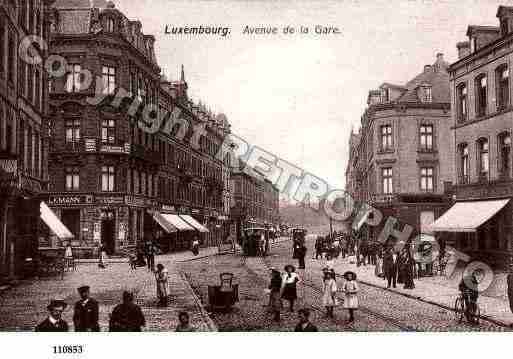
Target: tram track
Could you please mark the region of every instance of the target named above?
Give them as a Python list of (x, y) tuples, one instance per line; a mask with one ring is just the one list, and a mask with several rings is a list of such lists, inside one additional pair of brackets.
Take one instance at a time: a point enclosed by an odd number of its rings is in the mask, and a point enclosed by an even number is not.
[[(411, 326), (406, 325), (395, 319), (375, 311), (360, 303), (358, 310), (364, 313), (380, 320), (393, 327), (406, 332), (414, 332), (419, 330)], [(322, 297), (323, 291), (310, 280), (302, 277), (302, 285), (310, 289), (320, 297)], [(262, 275), (257, 273), (256, 271), (248, 266), (245, 259), (241, 263), (249, 273), (260, 282), (267, 284), (268, 280), (264, 279)], [(309, 302), (309, 307), (317, 312), (325, 314), (325, 308)], [(268, 272), (272, 267), (266, 258), (260, 258), (259, 262)], [(345, 321), (339, 321), (335, 320), (336, 325), (345, 325)], [(347, 329), (356, 331), (356, 329), (346, 326)], [(342, 301), (341, 297), (337, 295), (337, 300)], [(337, 274), (337, 278), (343, 278), (341, 275)]]

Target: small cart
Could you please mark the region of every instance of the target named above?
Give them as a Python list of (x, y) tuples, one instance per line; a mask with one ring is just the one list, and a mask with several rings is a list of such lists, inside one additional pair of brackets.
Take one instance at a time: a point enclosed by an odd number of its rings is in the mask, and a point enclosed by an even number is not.
[(233, 284), (233, 273), (224, 272), (220, 274), (220, 285), (208, 286), (208, 292), (209, 304), (212, 311), (221, 310), (227, 311), (231, 309), (235, 302), (239, 301), (238, 292), (238, 284)]

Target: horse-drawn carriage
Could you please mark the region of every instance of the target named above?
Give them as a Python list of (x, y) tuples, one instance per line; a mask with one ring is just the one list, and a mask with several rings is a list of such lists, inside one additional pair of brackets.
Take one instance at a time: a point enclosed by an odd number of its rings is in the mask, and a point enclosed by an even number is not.
[(245, 229), (241, 244), (242, 246), (243, 254), (246, 256), (264, 256), (268, 254), (269, 250), (269, 243), (270, 233), (269, 229), (261, 227), (251, 227)]

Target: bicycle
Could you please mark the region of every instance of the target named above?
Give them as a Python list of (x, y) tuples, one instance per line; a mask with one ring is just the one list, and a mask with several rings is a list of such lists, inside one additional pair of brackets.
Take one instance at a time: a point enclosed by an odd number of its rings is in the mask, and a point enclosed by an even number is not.
[[(460, 293), (458, 297), (455, 301), (454, 307), (455, 317), (459, 324), (465, 319), (467, 309), (465, 303), (465, 299), (463, 293)], [(474, 304), (474, 311), (470, 313), (470, 317), (466, 320), (474, 324), (479, 324), (480, 316), (480, 309), (477, 300)]]

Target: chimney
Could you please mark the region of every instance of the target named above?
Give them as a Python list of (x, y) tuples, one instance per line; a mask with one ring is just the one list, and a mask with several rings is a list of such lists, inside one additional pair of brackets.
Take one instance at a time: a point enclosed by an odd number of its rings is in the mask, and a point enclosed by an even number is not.
[(424, 73), (427, 73), (432, 71), (432, 65), (425, 65), (424, 68)]
[(457, 43), (458, 55), (458, 59), (461, 59), (469, 55), (470, 55), (470, 45), (469, 41), (463, 41), (465, 42), (461, 42)]
[(437, 61), (438, 62), (443, 62), (444, 60), (444, 55), (443, 53), (439, 53), (436, 55)]

